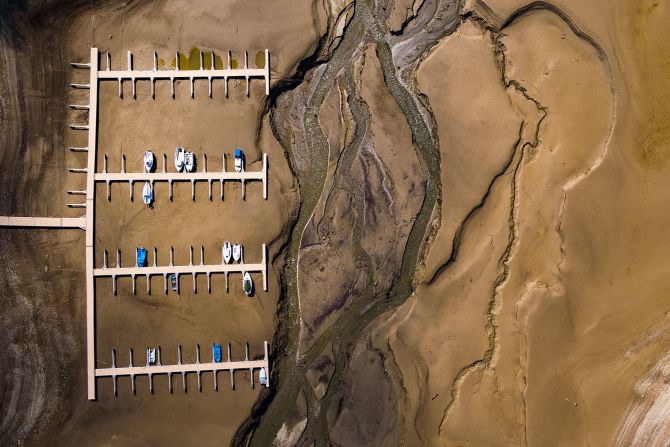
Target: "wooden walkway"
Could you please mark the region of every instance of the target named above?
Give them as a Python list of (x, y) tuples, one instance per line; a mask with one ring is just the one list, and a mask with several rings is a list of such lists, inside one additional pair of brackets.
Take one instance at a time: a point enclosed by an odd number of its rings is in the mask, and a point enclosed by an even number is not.
[[(70, 128), (76, 131), (87, 131), (88, 141), (86, 147), (69, 147), (71, 151), (87, 153), (86, 167), (70, 168), (70, 172), (86, 173), (86, 190), (68, 192), (76, 196), (84, 196), (85, 202), (68, 204), (69, 208), (85, 208), (85, 216), (77, 218), (0, 216), (0, 227), (51, 228), (75, 228), (85, 230), (86, 334), (87, 378), (88, 400), (96, 400), (96, 377), (110, 376), (108, 369), (96, 369), (95, 316), (95, 281), (97, 277), (137, 276), (166, 275), (171, 273), (192, 275), (194, 279), (197, 274), (207, 274), (208, 280), (212, 273), (251, 272), (263, 272), (263, 288), (267, 291), (267, 272), (266, 249), (263, 245), (263, 261), (259, 264), (199, 265), (132, 268), (113, 267), (95, 268), (95, 227), (94, 222), (95, 200), (95, 182), (105, 182), (108, 186), (112, 182), (127, 182), (131, 185), (137, 181), (159, 182), (191, 181), (192, 185), (197, 181), (209, 181), (211, 200), (211, 182), (232, 181), (263, 181), (263, 197), (267, 199), (267, 155), (263, 154), (263, 169), (257, 172), (235, 172), (157, 173), (95, 173), (98, 144), (98, 89), (100, 80), (116, 80), (119, 84), (119, 95), (123, 96), (123, 80), (131, 80), (134, 98), (136, 80), (147, 79), (151, 81), (152, 98), (155, 93), (155, 80), (171, 80), (173, 98), (175, 80), (190, 80), (192, 98), (195, 80), (204, 79), (208, 81), (210, 98), (212, 94), (212, 83), (214, 79), (224, 79), (227, 94), (229, 78), (246, 79), (246, 92), (249, 97), (249, 81), (253, 78), (265, 79), (265, 93), (269, 96), (270, 74), (270, 55), (266, 48), (264, 68), (248, 68), (248, 55), (245, 51), (244, 67), (239, 69), (232, 68), (231, 56), (228, 52), (228, 69), (204, 69), (203, 53), (200, 53), (200, 70), (181, 70), (179, 64), (179, 53), (176, 54), (176, 66), (174, 70), (159, 70), (157, 66), (158, 56), (154, 51), (154, 70), (133, 70), (132, 54), (128, 52), (128, 70), (112, 70), (108, 53), (106, 70), (99, 70), (99, 49), (90, 48), (90, 63), (72, 63), (72, 67), (89, 69), (89, 82), (69, 84), (76, 89), (87, 89), (89, 93), (88, 104), (74, 104), (69, 107), (78, 110), (87, 110), (89, 119), (87, 124), (70, 124)], [(117, 368), (110, 372), (112, 376), (127, 375), (135, 376), (144, 371), (149, 375), (193, 372), (212, 371), (223, 369), (233, 371), (237, 369), (257, 369), (260, 365), (268, 371), (267, 343), (265, 361), (252, 361), (170, 366)], [(212, 52), (210, 66), (214, 67), (215, 56)]]
[(160, 346), (157, 350), (157, 364), (153, 365), (139, 366), (133, 366), (133, 351), (129, 350), (129, 367), (116, 367), (116, 351), (112, 350), (112, 368), (96, 368), (95, 377), (113, 377), (114, 394), (117, 395), (117, 377), (130, 376), (133, 394), (135, 391), (135, 376), (149, 376), (149, 391), (153, 393), (153, 375), (168, 375), (169, 391), (172, 392), (172, 374), (178, 374), (182, 375), (182, 386), (186, 392), (186, 375), (190, 373), (197, 373), (198, 387), (201, 391), (201, 374), (212, 372), (214, 379), (214, 389), (218, 389), (218, 379), (217, 372), (222, 371), (230, 371), (231, 388), (234, 388), (234, 371), (239, 370), (248, 370), (250, 374), (250, 382), (252, 389), (254, 385), (254, 371), (264, 370), (267, 380), (263, 386), (269, 387), (269, 364), (268, 342), (264, 341), (264, 358), (260, 360), (249, 360), (248, 344), (245, 348), (245, 361), (231, 361), (231, 346), (228, 343), (228, 361), (215, 362), (212, 346), (212, 362), (200, 363), (200, 348), (196, 344), (196, 363), (190, 364), (183, 364), (181, 346), (178, 347), (178, 364), (162, 365), (160, 357)]
[(0, 227), (14, 227), (37, 228), (53, 228), (76, 229), (80, 229), (85, 230), (86, 226), (86, 217), (74, 218), (39, 217), (27, 217), (5, 216), (0, 216)]
[[(208, 80), (209, 96), (212, 97), (212, 83), (214, 79), (223, 79), (225, 83), (225, 96), (228, 97), (228, 79), (246, 79), (246, 96), (250, 95), (250, 79), (255, 78), (263, 78), (265, 82), (265, 93), (269, 96), (270, 80), (270, 57), (269, 52), (266, 48), (265, 53), (265, 68), (248, 68), (248, 52), (244, 52), (244, 66), (240, 68), (232, 68), (231, 51), (228, 52), (228, 67), (224, 69), (204, 68), (204, 60), (202, 51), (200, 51), (200, 68), (194, 70), (188, 69), (184, 70), (180, 69), (180, 56), (177, 51), (175, 61), (176, 66), (174, 70), (164, 70), (158, 68), (158, 56), (155, 51), (153, 69), (149, 70), (134, 70), (133, 65), (133, 57), (131, 51), (127, 52), (127, 70), (111, 70), (111, 56), (107, 52), (107, 69), (98, 71), (97, 78), (103, 80), (116, 80), (119, 85), (119, 97), (123, 97), (123, 80), (130, 80), (132, 84), (132, 97), (136, 98), (136, 80), (151, 80), (151, 95), (155, 98), (155, 80), (170, 80), (172, 88), (171, 92), (174, 99), (175, 95), (174, 81), (181, 79), (190, 81), (190, 92), (192, 99), (194, 95), (194, 82), (198, 79)], [(210, 67), (215, 67), (215, 54), (211, 51)], [(86, 88), (86, 84), (72, 84), (76, 88)], [(81, 68), (87, 64), (72, 64)]]
[(122, 157), (122, 171), (118, 173), (108, 173), (106, 167), (106, 158), (102, 172), (93, 174), (94, 182), (105, 182), (107, 186), (107, 199), (111, 200), (110, 183), (117, 182), (127, 182), (129, 186), (130, 200), (133, 200), (133, 190), (132, 185), (136, 182), (148, 182), (152, 183), (157, 182), (169, 182), (169, 197), (172, 201), (172, 182), (192, 182), (192, 197), (195, 201), (195, 189), (193, 185), (197, 182), (209, 182), (209, 199), (212, 199), (212, 183), (217, 182), (221, 184), (221, 199), (223, 199), (223, 184), (227, 181), (239, 181), (243, 184), (242, 197), (246, 196), (246, 181), (261, 181), (263, 185), (263, 196), (267, 201), (268, 195), (268, 180), (267, 173), (268, 167), (267, 154), (263, 154), (262, 161), (262, 167), (260, 171), (244, 171), (240, 172), (232, 171), (209, 172), (205, 170), (198, 172), (166, 172), (165, 162), (164, 160), (163, 172), (125, 172), (125, 161)]
[(116, 277), (133, 277), (133, 293), (136, 293), (135, 280), (137, 276), (144, 276), (147, 280), (147, 293), (151, 293), (150, 284), (150, 276), (163, 276), (165, 294), (168, 289), (167, 277), (172, 274), (181, 275), (191, 275), (193, 279), (193, 290), (196, 291), (196, 275), (203, 274), (207, 276), (208, 291), (211, 291), (211, 274), (224, 274), (226, 278), (226, 290), (228, 290), (228, 274), (233, 273), (258, 272), (262, 274), (263, 282), (263, 290), (267, 292), (267, 249), (265, 244), (262, 244), (262, 259), (260, 263), (237, 263), (205, 264), (203, 250), (201, 250), (201, 264), (194, 264), (192, 246), (190, 253), (190, 263), (186, 265), (173, 265), (173, 252), (171, 247), (169, 265), (161, 266), (156, 265), (157, 252), (154, 248), (154, 262), (153, 266), (140, 267), (136, 266), (128, 267), (121, 267), (119, 263), (120, 255), (117, 250), (117, 263), (115, 267), (109, 267), (107, 263), (107, 251), (104, 252), (103, 267), (93, 269), (93, 277), (112, 277), (113, 294), (116, 294)]

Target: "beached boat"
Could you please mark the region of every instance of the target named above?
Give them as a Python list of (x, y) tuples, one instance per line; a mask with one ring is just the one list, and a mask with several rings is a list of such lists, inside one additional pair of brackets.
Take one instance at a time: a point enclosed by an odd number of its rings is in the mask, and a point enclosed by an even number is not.
[(267, 383), (267, 374), (265, 368), (261, 368), (259, 374), (259, 381), (260, 385), (266, 385)]
[(232, 247), (229, 241), (224, 241), (222, 249), (222, 258), (225, 264), (226, 264), (230, 263), (231, 259), (232, 251)]
[(181, 147), (177, 147), (175, 151), (175, 167), (178, 172), (180, 172), (184, 169), (185, 159), (185, 152), (183, 148)]
[(218, 363), (222, 362), (222, 349), (221, 345), (217, 343), (213, 343), (213, 358), (214, 362)]
[(234, 161), (235, 171), (238, 172), (243, 172), (244, 170), (244, 154), (242, 150), (238, 148), (234, 150)]
[(253, 292), (253, 282), (251, 277), (249, 273), (248, 272), (244, 272), (243, 277), (243, 289), (247, 296), (251, 296)]
[(188, 172), (193, 172), (195, 168), (195, 157), (193, 152), (185, 152), (185, 170)]
[(157, 360), (157, 356), (156, 355), (157, 351), (156, 348), (149, 348), (148, 346), (147, 351), (147, 366), (151, 366), (156, 365)]
[(235, 262), (240, 262), (243, 256), (243, 248), (241, 244), (234, 244), (232, 247), (232, 257)]
[(143, 200), (145, 204), (149, 207), (151, 207), (151, 205), (154, 199), (153, 191), (151, 183), (147, 180), (144, 185), (143, 192)]
[(147, 252), (146, 248), (142, 247), (137, 247), (136, 250), (136, 263), (138, 267), (146, 267), (147, 265)]
[(144, 154), (144, 168), (145, 172), (152, 172), (154, 168), (154, 157), (153, 153), (149, 150), (147, 150)]

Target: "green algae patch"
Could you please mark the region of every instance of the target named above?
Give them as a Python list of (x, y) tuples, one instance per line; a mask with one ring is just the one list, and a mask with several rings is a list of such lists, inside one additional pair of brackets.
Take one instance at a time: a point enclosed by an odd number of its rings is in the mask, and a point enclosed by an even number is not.
[(265, 68), (266, 63), (265, 58), (265, 52), (263, 51), (257, 51), (255, 57), (255, 63), (256, 67), (261, 69)]
[(221, 58), (218, 54), (214, 53), (211, 51), (203, 52), (203, 65), (205, 69), (212, 69), (212, 54), (214, 54), (214, 69), (223, 69), (223, 62)]
[[(179, 53), (179, 69), (183, 70), (188, 68), (189, 66), (189, 59), (185, 54)], [(176, 68), (176, 57), (173, 57), (171, 61), (171, 66), (172, 68)]]
[[(200, 63), (201, 62), (200, 58), (201, 50), (195, 46), (189, 51), (188, 55), (183, 53), (179, 53), (179, 68), (182, 70), (198, 70), (201, 68)], [(224, 67), (221, 57), (217, 54), (210, 51), (204, 51), (202, 54), (202, 63), (204, 69), (212, 69), (212, 54), (214, 54), (214, 69), (223, 69)], [(176, 68), (176, 59), (174, 56), (171, 61), (171, 67)]]

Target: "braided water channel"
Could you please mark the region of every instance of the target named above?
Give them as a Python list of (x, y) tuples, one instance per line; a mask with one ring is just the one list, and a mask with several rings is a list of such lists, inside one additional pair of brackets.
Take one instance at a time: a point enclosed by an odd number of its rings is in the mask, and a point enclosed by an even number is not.
[[(303, 117), (306, 145), (310, 158), (309, 169), (303, 170), (293, 169), (299, 181), (302, 201), (298, 217), (291, 234), (283, 277), (283, 297), (286, 308), (279, 314), (288, 318), (283, 333), (281, 352), (277, 352), (273, 370), (278, 373), (274, 396), (268, 396), (269, 404), (262, 406), (238, 432), (233, 443), (263, 446), (271, 445), (278, 431), (294, 407), (301, 389), (308, 389), (304, 374), (327, 345), (335, 341), (339, 346), (335, 359), (335, 372), (326, 393), (319, 404), (318, 417), (312, 411), (303, 438), (307, 437), (316, 441), (317, 445), (326, 445), (328, 440), (327, 409), (343, 375), (354, 342), (370, 323), (382, 314), (399, 306), (411, 295), (420, 250), (430, 230), (431, 218), (441, 191), (439, 151), (426, 122), (411, 94), (397, 78), (390, 48), (383, 32), (386, 26), (380, 24), (367, 0), (356, 0), (354, 14), (346, 29), (342, 40), (319, 77), (315, 74), (316, 83)], [(356, 133), (353, 140), (345, 150), (343, 157), (353, 157), (357, 153), (367, 127), (367, 109), (359, 99), (352, 80), (354, 54), (369, 42), (377, 43), (377, 51), (387, 88), (401, 109), (411, 129), (413, 141), (423, 167), (428, 175), (424, 199), (408, 237), (399, 273), (389, 289), (374, 292), (370, 275), (368, 283), (361, 296), (341, 315), (336, 324), (327, 329), (304, 355), (298, 352), (300, 333), (300, 314), (297, 284), (297, 263), (303, 232), (322, 194), (326, 178), (329, 152), (328, 142), (319, 122), (319, 111), (326, 95), (343, 72), (351, 113), (356, 125)], [(339, 182), (353, 181), (351, 185), (341, 185), (353, 196), (352, 207), (362, 207), (361, 193), (350, 175), (338, 173)], [(358, 221), (354, 228), (354, 256), (367, 264), (367, 255), (360, 246), (360, 226)], [(279, 136), (280, 142), (290, 151), (290, 140)], [(317, 404), (308, 393), (308, 408)], [(350, 169), (350, 163), (340, 163), (344, 170)], [(274, 109), (273, 113), (281, 114), (282, 110)], [(278, 116), (276, 121), (285, 118)]]

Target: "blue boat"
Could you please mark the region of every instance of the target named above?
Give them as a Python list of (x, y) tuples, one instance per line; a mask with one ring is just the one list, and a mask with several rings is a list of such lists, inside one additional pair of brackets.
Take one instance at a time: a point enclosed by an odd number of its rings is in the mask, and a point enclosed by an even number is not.
[(147, 265), (147, 250), (143, 247), (138, 247), (136, 250), (136, 262), (138, 267), (146, 267)]
[(238, 148), (234, 151), (235, 172), (243, 172), (244, 170), (244, 154), (242, 150)]
[(219, 363), (223, 362), (222, 361), (222, 349), (220, 344), (214, 342), (213, 346), (213, 350), (214, 362)]

